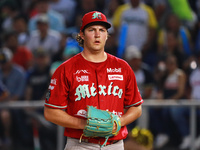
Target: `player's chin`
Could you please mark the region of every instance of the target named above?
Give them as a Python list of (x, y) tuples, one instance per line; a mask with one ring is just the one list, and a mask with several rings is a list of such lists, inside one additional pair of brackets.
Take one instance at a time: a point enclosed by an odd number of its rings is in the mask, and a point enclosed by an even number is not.
[(102, 51), (103, 50), (102, 46), (98, 45), (97, 45), (93, 47), (93, 51), (97, 51), (95, 52)]

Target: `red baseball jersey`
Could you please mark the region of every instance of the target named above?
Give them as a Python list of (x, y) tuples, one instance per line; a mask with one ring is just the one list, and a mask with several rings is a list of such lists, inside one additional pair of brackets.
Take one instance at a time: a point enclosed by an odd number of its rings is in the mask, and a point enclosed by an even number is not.
[[(66, 112), (70, 115), (81, 118), (86, 118), (87, 106), (94, 106), (98, 108), (103, 110), (107, 110), (121, 117), (124, 113), (124, 108), (128, 108), (132, 106), (136, 106), (141, 105), (143, 101), (139, 92), (136, 81), (135, 76), (132, 70), (128, 64), (123, 60), (109, 54), (108, 53), (106, 61), (99, 63), (95, 63), (88, 61), (83, 58), (81, 54), (77, 54), (77, 55), (66, 61), (58, 67), (52, 77), (51, 82), (49, 86), (49, 91), (46, 98), (45, 102), (45, 106), (60, 109), (66, 109)], [(84, 130), (73, 129), (69, 128), (65, 128), (64, 135), (69, 137), (76, 138), (80, 138)], [(120, 130), (118, 135), (112, 137), (108, 140), (118, 140), (126, 138), (127, 134), (128, 134), (126, 126), (124, 126)]]

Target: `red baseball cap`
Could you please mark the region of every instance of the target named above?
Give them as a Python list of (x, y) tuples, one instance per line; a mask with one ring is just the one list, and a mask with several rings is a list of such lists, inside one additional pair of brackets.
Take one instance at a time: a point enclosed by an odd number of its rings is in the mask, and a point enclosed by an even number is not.
[(83, 28), (84, 30), (86, 26), (91, 23), (103, 23), (107, 29), (111, 27), (111, 24), (107, 22), (107, 18), (106, 17), (103, 13), (97, 11), (94, 11), (87, 13), (83, 16), (82, 20), (82, 24), (80, 29), (82, 32)]

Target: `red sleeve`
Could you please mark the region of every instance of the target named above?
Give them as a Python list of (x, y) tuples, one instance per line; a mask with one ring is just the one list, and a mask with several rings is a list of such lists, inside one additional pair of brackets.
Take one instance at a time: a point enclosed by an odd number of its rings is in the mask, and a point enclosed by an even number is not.
[(140, 93), (138, 88), (137, 85), (136, 79), (133, 71), (130, 67), (131, 66), (128, 66), (127, 73), (126, 87), (125, 92), (124, 107), (126, 108), (134, 106), (138, 106), (142, 104), (143, 102), (143, 100)]
[(60, 65), (53, 75), (51, 79), (50, 84), (48, 89), (48, 93), (46, 94), (45, 105), (46, 106), (59, 109), (65, 109), (67, 108), (68, 100), (67, 102), (68, 96), (69, 86), (67, 80), (67, 76), (66, 74), (64, 65)]

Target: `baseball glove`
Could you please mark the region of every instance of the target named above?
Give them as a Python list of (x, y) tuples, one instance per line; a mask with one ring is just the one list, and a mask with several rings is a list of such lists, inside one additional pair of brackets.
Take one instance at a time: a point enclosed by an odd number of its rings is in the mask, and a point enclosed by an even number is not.
[[(108, 111), (97, 109), (96, 108), (92, 106), (88, 106), (87, 109), (87, 125), (86, 125), (84, 130), (83, 131), (83, 136), (88, 137), (105, 137), (106, 139), (102, 147), (106, 144), (109, 137), (117, 135), (119, 131), (121, 128), (121, 123), (119, 117)], [(116, 123), (117, 127), (116, 131), (114, 133), (113, 131), (114, 123)]]

